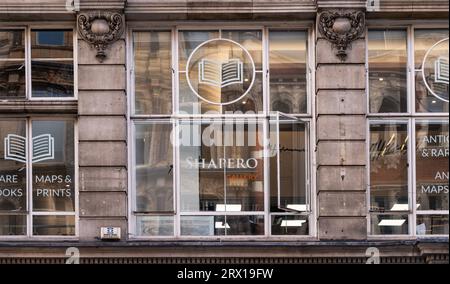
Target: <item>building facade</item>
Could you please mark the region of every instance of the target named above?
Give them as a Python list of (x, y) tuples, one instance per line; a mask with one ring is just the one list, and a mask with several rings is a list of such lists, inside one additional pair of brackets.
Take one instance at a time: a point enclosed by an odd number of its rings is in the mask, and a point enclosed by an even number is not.
[(449, 98), (448, 0), (382, 0), (239, 0), (233, 1), (205, 0), (112, 0), (108, 1), (4, 0), (0, 4), (0, 263), (65, 263), (76, 251), (82, 263), (380, 263), (448, 263)]

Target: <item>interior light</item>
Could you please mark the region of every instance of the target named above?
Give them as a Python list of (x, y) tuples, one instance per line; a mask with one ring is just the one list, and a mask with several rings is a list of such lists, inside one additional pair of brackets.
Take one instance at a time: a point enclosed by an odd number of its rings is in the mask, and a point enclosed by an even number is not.
[(436, 100), (432, 100), (432, 104), (435, 104), (436, 102)]
[(405, 222), (407, 220), (403, 219), (384, 219), (379, 222), (378, 226), (402, 226)]
[(284, 227), (300, 227), (307, 221), (305, 220), (282, 220), (281, 225), (279, 226)]
[(216, 204), (216, 211), (225, 212), (225, 211), (230, 212), (237, 212), (241, 211), (242, 207), (242, 205), (240, 204)]
[(397, 204), (394, 204), (392, 208), (389, 210), (394, 211), (408, 211), (409, 209), (409, 205), (407, 204), (401, 204), (395, 203)]
[(215, 228), (218, 229), (230, 229), (230, 227), (228, 223), (220, 222), (215, 222)]
[(289, 204), (285, 207), (288, 209), (294, 210), (297, 211), (307, 211), (307, 205), (305, 204)]
[(384, 81), (384, 78), (380, 77), (379, 80), (380, 81)]

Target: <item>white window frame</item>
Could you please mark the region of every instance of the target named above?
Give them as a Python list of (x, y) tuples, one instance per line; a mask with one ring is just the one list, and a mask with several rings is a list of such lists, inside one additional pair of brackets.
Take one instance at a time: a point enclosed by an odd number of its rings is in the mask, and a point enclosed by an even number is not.
[[(9, 100), (42, 101), (74, 101), (78, 100), (78, 40), (76, 28), (73, 23), (59, 22), (58, 23), (46, 24), (25, 23), (22, 25), (2, 25), (0, 22), (0, 30), (19, 30), (23, 31), (25, 40), (24, 44), (25, 46), (25, 56), (23, 59), (25, 63), (25, 97), (7, 99)], [(71, 59), (67, 58), (47, 58), (45, 61), (70, 61), (73, 63), (73, 97), (34, 97), (32, 96), (31, 55), (31, 30), (71, 30), (73, 35), (73, 56)], [(45, 60), (41, 59), (40, 62)]]
[[(130, 23), (126, 32), (127, 44), (127, 67), (128, 97), (128, 139), (128, 156), (129, 170), (128, 187), (130, 191), (128, 202), (129, 226), (129, 240), (172, 240), (176, 239), (193, 240), (215, 240), (219, 239), (234, 240), (252, 240), (256, 239), (285, 240), (317, 240), (316, 200), (315, 193), (316, 165), (314, 153), (308, 153), (307, 157), (309, 164), (308, 168), (310, 192), (310, 209), (308, 216), (309, 235), (303, 235), (271, 236), (271, 215), (290, 215), (294, 213), (270, 213), (270, 198), (269, 183), (267, 179), (269, 174), (268, 157), (264, 158), (265, 167), (264, 172), (265, 177), (264, 186), (264, 212), (218, 212), (212, 211), (180, 212), (180, 196), (179, 163), (178, 150), (174, 146), (174, 199), (175, 203), (174, 228), (174, 235), (168, 236), (136, 236), (136, 217), (133, 213), (135, 206), (135, 174), (134, 169), (135, 161), (134, 128), (135, 122), (148, 121), (170, 121), (174, 124), (177, 119), (185, 118), (192, 119), (200, 118), (224, 119), (226, 115), (180, 115), (178, 111), (179, 78), (178, 45), (179, 31), (186, 30), (217, 30), (220, 35), (220, 30), (262, 30), (262, 59), (263, 109), (264, 113), (244, 118), (263, 118), (269, 116), (269, 73), (268, 30), (293, 28), (307, 32), (307, 112), (303, 114), (290, 114), (308, 122), (310, 126), (306, 131), (309, 145), (307, 145), (311, 152), (315, 144), (315, 133), (314, 104), (315, 76), (314, 23), (309, 21), (294, 24), (278, 23), (271, 23), (269, 27), (267, 23), (259, 22), (252, 24), (232, 23), (228, 22), (216, 23), (211, 27), (205, 28), (204, 23), (162, 22), (154, 25), (150, 29), (147, 22), (140, 22)], [(134, 109), (135, 98), (134, 77), (133, 32), (140, 31), (170, 31), (172, 35), (172, 114), (162, 115), (134, 115)], [(264, 216), (264, 235), (228, 236), (180, 236), (180, 219), (183, 215), (187, 216), (240, 215)], [(264, 123), (265, 131), (268, 126), (268, 119)], [(237, 116), (227, 117), (231, 120)]]
[[(417, 235), (417, 215), (449, 215), (449, 210), (435, 210), (421, 211), (416, 209), (416, 152), (415, 154), (416, 133), (415, 129), (417, 121), (429, 120), (430, 121), (440, 121), (449, 119), (449, 114), (444, 112), (429, 113), (416, 111), (415, 76), (417, 72), (415, 66), (414, 29), (448, 29), (448, 21), (437, 21), (424, 25), (422, 21), (387, 21), (376, 20), (369, 21), (366, 30), (366, 91), (367, 95), (366, 108), (367, 115), (366, 152), (367, 169), (366, 173), (367, 183), (366, 197), (367, 203), (367, 231), (368, 239), (425, 239), (446, 238), (450, 235), (433, 235), (429, 234), (423, 235)], [(371, 214), (370, 209), (371, 204), (370, 193), (370, 123), (387, 122), (406, 122), (408, 126), (408, 135), (410, 138), (408, 142), (408, 190), (409, 210), (403, 213), (408, 215), (408, 234), (402, 235), (378, 235), (372, 234), (371, 227), (371, 216), (377, 213)], [(376, 30), (379, 29), (402, 29), (406, 30), (407, 50), (407, 112), (401, 113), (370, 113), (370, 107), (369, 59), (369, 39), (368, 34), (369, 30)], [(382, 213), (389, 215), (390, 212), (394, 214), (400, 214), (404, 211), (388, 211)]]
[[(24, 121), (26, 126), (26, 134), (28, 147), (27, 150), (27, 159), (26, 166), (27, 170), (26, 179), (26, 235), (20, 235), (4, 236), (0, 235), (0, 240), (22, 240), (45, 241), (53, 240), (57, 241), (66, 240), (78, 240), (79, 234), (79, 183), (78, 178), (79, 174), (78, 161), (78, 122), (75, 117), (67, 116), (33, 116), (29, 117), (21, 116), (4, 116), (0, 115), (0, 119), (19, 120)], [(35, 121), (72, 121), (74, 125), (74, 177), (73, 175), (74, 185), (73, 189), (74, 193), (74, 211), (62, 212), (64, 211), (50, 212), (46, 211), (42, 212), (34, 212), (33, 207), (33, 187), (32, 162), (30, 158), (30, 153), (32, 153), (32, 122)], [(38, 235), (33, 235), (33, 216), (74, 216), (75, 234), (72, 236), (66, 236), (50, 235), (46, 236)]]

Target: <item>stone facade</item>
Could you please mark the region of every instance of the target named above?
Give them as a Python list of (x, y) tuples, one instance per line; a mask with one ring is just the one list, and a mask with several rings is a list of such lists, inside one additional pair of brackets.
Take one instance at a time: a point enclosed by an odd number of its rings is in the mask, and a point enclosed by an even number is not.
[[(78, 118), (79, 209), (79, 240), (64, 245), (56, 243), (50, 245), (32, 240), (28, 242), (0, 241), (0, 262), (19, 262), (31, 258), (37, 262), (44, 258), (54, 259), (54, 262), (63, 262), (65, 248), (69, 246), (80, 247), (86, 258), (104, 262), (114, 258), (125, 260), (135, 257), (145, 258), (150, 263), (159, 259), (169, 262), (173, 259), (189, 259), (192, 263), (201, 258), (233, 259), (238, 264), (249, 258), (256, 263), (262, 259), (282, 264), (287, 258), (299, 263), (312, 259), (345, 259), (349, 262), (365, 262), (365, 248), (373, 246), (378, 247), (385, 262), (448, 262), (448, 240), (398, 241), (373, 241), (368, 239), (367, 216), (366, 144), (367, 140), (366, 105), (366, 36), (365, 29), (348, 43), (345, 61), (338, 57), (333, 43), (319, 31), (321, 13), (328, 11), (361, 12), (365, 19), (403, 20), (448, 17), (448, 1), (441, 0), (425, 1), (380, 1), (380, 7), (366, 9), (366, 0), (324, 0), (243, 0), (233, 1), (211, 0), (164, 0), (116, 0), (106, 1), (80, 0), (74, 12), (67, 9), (64, 0), (2, 0), (0, 4), (0, 26), (25, 21), (31, 17), (36, 21), (62, 21), (76, 24), (78, 14), (88, 11), (116, 12), (125, 17), (124, 30), (129, 22), (144, 20), (148, 28), (156, 21), (199, 21), (216, 20), (260, 21), (314, 21), (316, 26), (315, 53), (315, 86), (316, 154), (317, 234), (314, 241), (270, 242), (256, 242), (242, 249), (242, 242), (181, 242), (172, 247), (163, 242), (128, 241), (128, 178), (129, 174), (128, 155), (129, 148), (127, 114), (130, 95), (127, 80), (127, 45), (125, 33), (105, 47), (105, 58), (100, 62), (96, 56), (98, 51), (88, 42), (79, 36), (77, 44), (78, 70), (78, 100), (73, 102), (60, 102), (59, 113), (70, 113)], [(0, 114), (52, 114), (55, 110), (53, 103), (33, 101), (21, 103), (0, 101)], [(100, 228), (106, 226), (121, 227), (121, 242), (109, 243), (98, 240)]]

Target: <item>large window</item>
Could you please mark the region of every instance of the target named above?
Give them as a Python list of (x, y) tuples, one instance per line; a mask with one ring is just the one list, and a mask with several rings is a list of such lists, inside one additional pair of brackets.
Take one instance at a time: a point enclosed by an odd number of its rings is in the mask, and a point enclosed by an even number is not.
[(76, 195), (75, 187), (76, 183), (75, 174), (75, 152), (74, 121), (69, 119), (38, 119), (0, 118), (0, 237), (9, 236), (75, 236), (75, 203)]
[(258, 28), (244, 29), (180, 29), (173, 30), (132, 31), (133, 53), (132, 91), (134, 95), (130, 120), (133, 135), (132, 170), (131, 232), (136, 237), (181, 237), (190, 238), (224, 236), (309, 236), (313, 231), (310, 185), (311, 170), (309, 153), (311, 113), (308, 78), (309, 74), (308, 29), (285, 29)]
[(448, 220), (449, 144), (448, 113), (449, 109), (448, 96), (449, 88), (448, 29), (429, 29), (411, 26), (388, 29), (368, 29), (368, 61), (369, 121), (369, 176), (370, 194), (369, 203), (370, 235), (378, 235), (448, 236), (449, 230)]
[(29, 98), (46, 99), (64, 98), (70, 99), (75, 97), (75, 92), (74, 85), (76, 73), (74, 69), (74, 34), (72, 30), (40, 29), (0, 29), (0, 99), (5, 99), (12, 100)]

